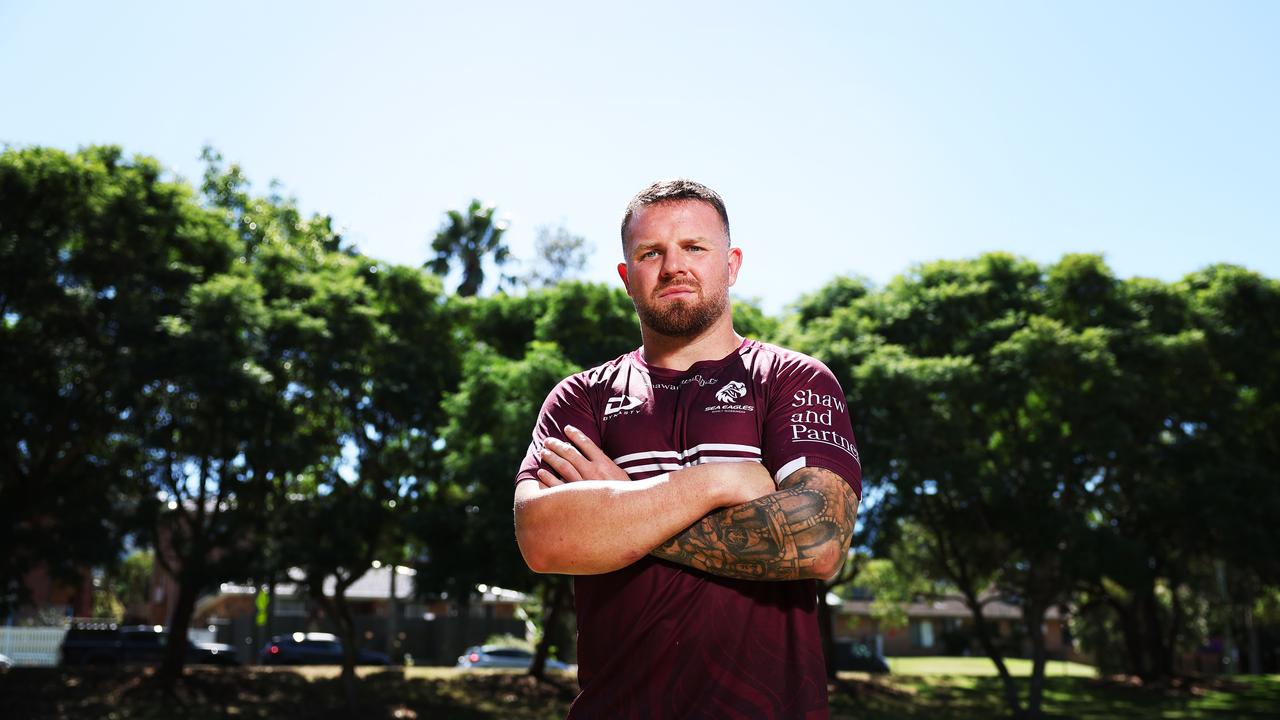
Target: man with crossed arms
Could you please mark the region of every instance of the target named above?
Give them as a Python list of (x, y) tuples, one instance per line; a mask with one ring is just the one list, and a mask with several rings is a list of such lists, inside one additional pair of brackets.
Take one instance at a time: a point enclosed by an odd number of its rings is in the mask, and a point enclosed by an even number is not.
[(829, 369), (811, 357), (737, 335), (728, 296), (742, 262), (742, 251), (730, 245), (728, 215), (718, 194), (697, 182), (679, 180), (654, 183), (630, 201), (621, 224), (624, 259), (617, 269), (641, 321), (642, 348), (562, 381), (546, 399), (515, 483), (515, 522), (518, 545), (532, 571), (575, 575), (580, 692), (569, 718), (825, 718), (828, 713), (824, 659), (816, 619), (816, 584), (838, 573), (849, 547), (861, 490), (860, 466), (843, 393)]

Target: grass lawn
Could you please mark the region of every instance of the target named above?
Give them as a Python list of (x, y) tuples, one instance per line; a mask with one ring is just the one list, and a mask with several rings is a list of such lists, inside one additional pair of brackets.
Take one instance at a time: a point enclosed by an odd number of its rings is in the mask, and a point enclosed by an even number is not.
[[(896, 675), (924, 676), (945, 675), (986, 676), (997, 676), (996, 665), (987, 657), (902, 657), (888, 659), (891, 671)], [(1091, 666), (1067, 661), (1051, 661), (1046, 663), (1045, 677), (1097, 677), (1096, 669)], [(1013, 676), (1025, 677), (1031, 674), (1032, 663), (1028, 660), (1018, 659), (1006, 659), (1006, 665)]]
[[(175, 698), (165, 697), (155, 688), (150, 670), (19, 668), (0, 675), (0, 717), (28, 720), (106, 718), (116, 720), (246, 718), (315, 720), (355, 717), (377, 720), (424, 720), (428, 718), (546, 720), (563, 717), (577, 689), (573, 675), (557, 674), (550, 683), (537, 683), (515, 671), (461, 671), (450, 668), (421, 667), (361, 670), (361, 703), (354, 715), (346, 706), (336, 667), (302, 668), (189, 668)], [(1226, 718), (1280, 718), (1280, 676), (1237, 678), (1162, 688), (1145, 688), (1091, 677), (1089, 667), (1062, 665), (1062, 673), (1048, 677), (1045, 709), (1051, 719), (1110, 720), (1119, 718), (1196, 720)], [(923, 658), (895, 664), (895, 673), (883, 677), (845, 672), (831, 690), (832, 717), (865, 720), (984, 720), (1005, 717), (999, 680), (981, 659)]]
[[(1071, 718), (1077, 720), (1155, 719), (1186, 720), (1280, 718), (1280, 675), (1203, 680), (1160, 687), (1141, 687), (1132, 683), (1098, 678), (1093, 667), (1064, 661), (1047, 665), (1043, 710), (1048, 718)], [(993, 663), (987, 658), (928, 657), (890, 659), (891, 675), (878, 676), (844, 672), (831, 695), (833, 718), (858, 718), (862, 720), (888, 720), (893, 719), (982, 720), (1007, 716), (1003, 700), (1003, 689)], [(1020, 695), (1025, 700), (1031, 662), (1013, 659), (1009, 664), (1010, 673), (1019, 678)]]

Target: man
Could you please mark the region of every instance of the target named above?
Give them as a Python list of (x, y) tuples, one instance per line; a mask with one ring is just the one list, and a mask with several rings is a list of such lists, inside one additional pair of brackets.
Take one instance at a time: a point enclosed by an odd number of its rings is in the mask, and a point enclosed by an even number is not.
[(515, 487), (515, 530), (523, 556), (534, 572), (575, 574), (580, 694), (571, 708), (570, 718), (818, 718), (828, 716), (824, 660), (816, 620), (816, 580), (838, 573), (848, 549), (861, 489), (858, 458), (843, 394), (827, 367), (807, 356), (736, 335), (728, 295), (742, 263), (742, 251), (730, 244), (728, 216), (718, 194), (696, 182), (678, 180), (655, 183), (632, 199), (621, 222), (624, 259), (617, 269), (641, 321), (642, 348), (561, 382), (545, 401)]

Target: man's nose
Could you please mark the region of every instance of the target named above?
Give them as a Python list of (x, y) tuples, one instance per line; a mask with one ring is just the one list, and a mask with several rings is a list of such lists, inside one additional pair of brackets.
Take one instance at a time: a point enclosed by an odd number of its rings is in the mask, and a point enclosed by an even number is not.
[(687, 271), (687, 260), (682, 252), (677, 251), (673, 252), (668, 252), (663, 255), (662, 274), (665, 278), (671, 278), (684, 273)]

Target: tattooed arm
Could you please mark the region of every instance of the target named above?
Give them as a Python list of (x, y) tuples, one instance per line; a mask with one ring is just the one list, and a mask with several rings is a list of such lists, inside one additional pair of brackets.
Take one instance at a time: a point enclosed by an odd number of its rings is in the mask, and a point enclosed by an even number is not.
[(839, 572), (850, 544), (859, 498), (842, 478), (825, 468), (801, 468), (787, 477), (780, 490), (743, 504), (713, 512), (653, 550), (651, 555), (720, 576), (758, 580), (827, 579)]
[[(549, 442), (543, 458), (552, 470), (538, 470), (539, 483), (525, 482), (517, 486), (516, 505), (517, 536), (527, 561), (535, 571), (586, 574), (604, 573), (630, 564), (659, 542), (648, 554), (717, 575), (758, 580), (784, 580), (833, 577), (840, 569), (850, 544), (859, 498), (840, 476), (826, 468), (810, 467), (794, 471), (775, 492), (752, 490), (761, 482), (772, 487), (768, 472), (758, 463), (717, 463), (695, 466), (649, 480), (617, 483), (591, 481), (597, 478), (621, 478), (627, 476), (589, 438), (569, 427), (572, 443)], [(704, 478), (754, 499), (711, 502), (711, 507), (722, 506), (664, 542), (665, 535), (706, 511), (706, 506), (665, 493), (694, 491)], [(546, 563), (535, 559), (546, 549), (564, 548), (562, 560)], [(574, 542), (556, 540), (572, 535)]]
[(775, 485), (767, 470), (758, 463), (716, 463), (694, 466), (644, 480), (633, 481), (584, 434), (570, 426), (565, 431), (574, 444), (549, 439), (542, 457), (548, 468), (537, 471), (537, 482), (529, 480), (516, 484), (514, 510), (517, 542), (529, 568), (538, 573), (597, 574), (620, 569), (646, 556), (655, 546), (709, 512), (752, 500), (772, 491)]

